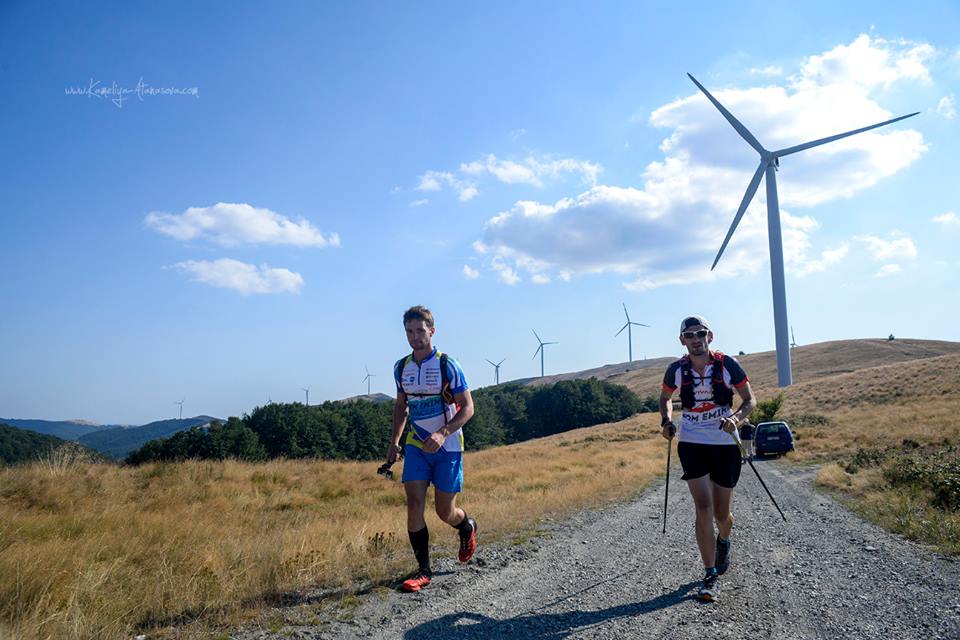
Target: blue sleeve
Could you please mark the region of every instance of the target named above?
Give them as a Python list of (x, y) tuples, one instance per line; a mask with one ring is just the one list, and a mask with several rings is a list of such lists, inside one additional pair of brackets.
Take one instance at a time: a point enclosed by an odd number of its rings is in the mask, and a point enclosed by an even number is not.
[(724, 365), (730, 375), (730, 382), (733, 387), (738, 388), (742, 387), (745, 383), (749, 381), (745, 372), (737, 360), (730, 356), (724, 356)]
[(450, 389), (453, 394), (458, 394), (466, 391), (469, 387), (462, 369), (457, 361), (454, 358), (447, 356), (447, 368), (448, 378), (450, 382)]
[(402, 371), (403, 366), (406, 362), (406, 358), (404, 358), (399, 361), (395, 363), (393, 372), (396, 385), (398, 393), (404, 393), (401, 382), (400, 378)]

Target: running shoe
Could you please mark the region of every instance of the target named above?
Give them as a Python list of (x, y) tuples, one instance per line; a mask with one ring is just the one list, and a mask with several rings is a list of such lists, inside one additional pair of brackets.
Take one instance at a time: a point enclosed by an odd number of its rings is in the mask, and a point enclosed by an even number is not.
[(702, 585), (698, 593), (698, 598), (706, 602), (713, 602), (717, 599), (719, 591), (719, 582), (717, 573), (710, 573), (705, 576)]
[(417, 592), (431, 583), (431, 578), (429, 574), (422, 570), (420, 570), (412, 577), (402, 583), (401, 588), (403, 591), (410, 592)]
[(474, 518), (467, 518), (470, 525), (470, 529), (469, 534), (459, 533), (460, 545), (458, 555), (459, 562), (466, 563), (473, 557), (476, 549), (476, 534), (477, 524)]
[(717, 573), (721, 575), (725, 573), (729, 567), (730, 551), (731, 544), (730, 540), (722, 541), (718, 535), (716, 543), (716, 565)]

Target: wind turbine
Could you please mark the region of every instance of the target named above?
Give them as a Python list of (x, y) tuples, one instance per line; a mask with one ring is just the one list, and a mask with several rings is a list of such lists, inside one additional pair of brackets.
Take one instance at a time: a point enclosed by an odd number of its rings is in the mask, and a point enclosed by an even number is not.
[(644, 324), (631, 321), (624, 302), (623, 304), (622, 302), (627, 321), (625, 325), (615, 334), (615, 337), (619, 335), (624, 329), (628, 329), (628, 347), (629, 361), (632, 362), (632, 325), (647, 327), (649, 328), (649, 325)]
[(306, 396), (306, 406), (309, 407), (309, 393), (310, 387), (306, 387), (308, 388), (300, 388), (305, 392)]
[(370, 378), (375, 377), (375, 374), (371, 374), (366, 366), (365, 365), (365, 369), (367, 373), (367, 374), (363, 381), (367, 383), (367, 396), (371, 396), (370, 389)]
[(178, 402), (174, 402), (174, 404), (178, 404), (179, 406), (179, 416), (178, 420), (182, 420), (182, 406), (185, 401), (185, 397), (184, 396), (182, 400)]
[(544, 377), (544, 353), (545, 351), (544, 346), (552, 344), (558, 344), (558, 342), (543, 342), (536, 333), (535, 330), (532, 330), (538, 341), (539, 345), (537, 350), (533, 356), (535, 359), (538, 352), (541, 357), (541, 377)]
[(494, 366), (495, 370), (495, 384), (499, 384), (499, 370), (500, 366), (505, 359), (505, 358), (498, 363), (494, 363), (487, 358), (487, 362)]
[(715, 267), (758, 188), (761, 178), (766, 177), (766, 189), (768, 234), (774, 313), (777, 359), (778, 385), (783, 388), (792, 384), (791, 356), (789, 348), (788, 326), (779, 205), (775, 175), (781, 157), (857, 134), (914, 116), (920, 112), (913, 113), (861, 128), (774, 151), (766, 150), (749, 130), (713, 97), (689, 72), (689, 77), (749, 145), (760, 154), (760, 163), (748, 186), (737, 212), (711, 268), (711, 272)]
[(794, 349), (797, 345), (795, 341), (795, 339), (792, 324), (790, 327), (791, 338), (790, 347)]

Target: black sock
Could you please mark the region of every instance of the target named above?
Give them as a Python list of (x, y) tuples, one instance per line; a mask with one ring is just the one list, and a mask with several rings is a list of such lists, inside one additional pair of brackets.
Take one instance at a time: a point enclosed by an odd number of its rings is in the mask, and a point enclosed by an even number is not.
[(718, 573), (716, 567), (708, 567), (710, 568), (705, 568), (705, 577), (707, 576), (714, 575), (718, 575)]
[(432, 572), (430, 567), (429, 552), (429, 533), (426, 524), (421, 530), (413, 532), (408, 531), (409, 538), (420, 570), (429, 576)]
[(466, 512), (464, 510), (464, 517), (462, 521), (458, 524), (453, 527), (459, 530), (460, 535), (464, 537), (468, 537), (472, 531), (472, 525)]

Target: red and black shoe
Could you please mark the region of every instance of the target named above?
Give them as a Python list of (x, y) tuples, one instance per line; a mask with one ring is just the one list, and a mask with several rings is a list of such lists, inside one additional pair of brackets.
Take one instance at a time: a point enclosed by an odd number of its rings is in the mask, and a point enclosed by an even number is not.
[(410, 592), (417, 592), (419, 591), (431, 583), (431, 577), (429, 573), (422, 570), (419, 570), (415, 575), (402, 583), (401, 588), (403, 591)]
[(476, 550), (476, 536), (477, 524), (474, 518), (467, 518), (470, 525), (469, 534), (459, 533), (460, 545), (458, 555), (459, 562), (466, 563), (472, 558)]

